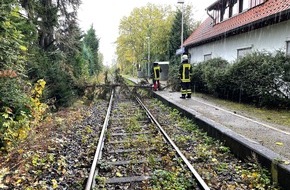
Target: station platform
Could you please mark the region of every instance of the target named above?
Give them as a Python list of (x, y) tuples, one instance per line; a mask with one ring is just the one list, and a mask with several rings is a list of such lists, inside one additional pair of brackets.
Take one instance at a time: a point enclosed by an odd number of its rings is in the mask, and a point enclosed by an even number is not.
[[(271, 171), (273, 179), (287, 189), (290, 189), (290, 126), (282, 126), (267, 122), (261, 120), (252, 116), (224, 107), (204, 98), (198, 97), (193, 93), (191, 99), (180, 99), (181, 93), (179, 92), (172, 92), (170, 88), (163, 89), (165, 90), (153, 92), (155, 97), (172, 106), (193, 119), (208, 133), (208, 135), (225, 142), (225, 145), (230, 147), (233, 153), (243, 159), (252, 158), (254, 155), (262, 165)], [(130, 80), (139, 83), (141, 79), (127, 78)], [(161, 81), (161, 86), (164, 87), (167, 85), (165, 81)]]

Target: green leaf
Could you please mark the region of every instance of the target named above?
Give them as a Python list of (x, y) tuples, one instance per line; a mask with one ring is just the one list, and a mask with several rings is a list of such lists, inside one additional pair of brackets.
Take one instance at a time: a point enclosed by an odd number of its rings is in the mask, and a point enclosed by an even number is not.
[(2, 115), (5, 119), (9, 118), (9, 114), (7, 113), (3, 113)]

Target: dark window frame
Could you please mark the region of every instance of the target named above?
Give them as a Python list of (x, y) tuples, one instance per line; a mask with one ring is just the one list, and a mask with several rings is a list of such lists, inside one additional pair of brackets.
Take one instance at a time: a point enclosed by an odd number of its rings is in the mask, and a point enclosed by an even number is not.
[(237, 59), (244, 57), (244, 56), (252, 51), (252, 46), (247, 46), (249, 47), (238, 48), (237, 51)]
[(290, 56), (290, 40), (289, 40), (287, 41), (286, 42), (286, 55)]
[(210, 54), (204, 54), (204, 61), (208, 61), (208, 60), (212, 59), (212, 53), (208, 53)]

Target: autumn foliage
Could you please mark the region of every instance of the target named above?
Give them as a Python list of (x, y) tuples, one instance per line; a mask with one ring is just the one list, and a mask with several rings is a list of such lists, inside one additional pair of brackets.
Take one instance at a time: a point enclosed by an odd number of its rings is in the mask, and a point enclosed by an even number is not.
[(0, 70), (0, 77), (3, 77), (1, 78), (6, 77), (13, 78), (17, 77), (17, 75), (16, 71), (12, 70)]
[(40, 99), (43, 93), (46, 83), (43, 79), (39, 79), (31, 91), (30, 95), (30, 99), (31, 100), (27, 99), (26, 106), (19, 111), (17, 107), (9, 106), (4, 106), (0, 111), (0, 141), (2, 150), (8, 150), (8, 151), (12, 148), (17, 144), (26, 138), (31, 128), (37, 126), (42, 119), (44, 115), (47, 108), (47, 104), (41, 103)]

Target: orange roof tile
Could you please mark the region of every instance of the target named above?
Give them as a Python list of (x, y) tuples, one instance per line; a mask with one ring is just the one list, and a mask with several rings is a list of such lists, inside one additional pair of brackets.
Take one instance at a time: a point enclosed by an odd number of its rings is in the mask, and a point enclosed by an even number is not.
[(249, 25), (249, 24), (264, 20), (267, 18), (274, 16), (281, 16), (281, 13), (287, 11), (288, 14), (286, 19), (290, 19), (290, 0), (269, 0), (264, 3), (246, 11), (223, 21), (220, 23), (213, 25), (213, 21), (209, 16), (185, 41), (183, 45), (186, 46), (192, 45), (206, 41), (218, 36), (223, 35), (238, 28)]

